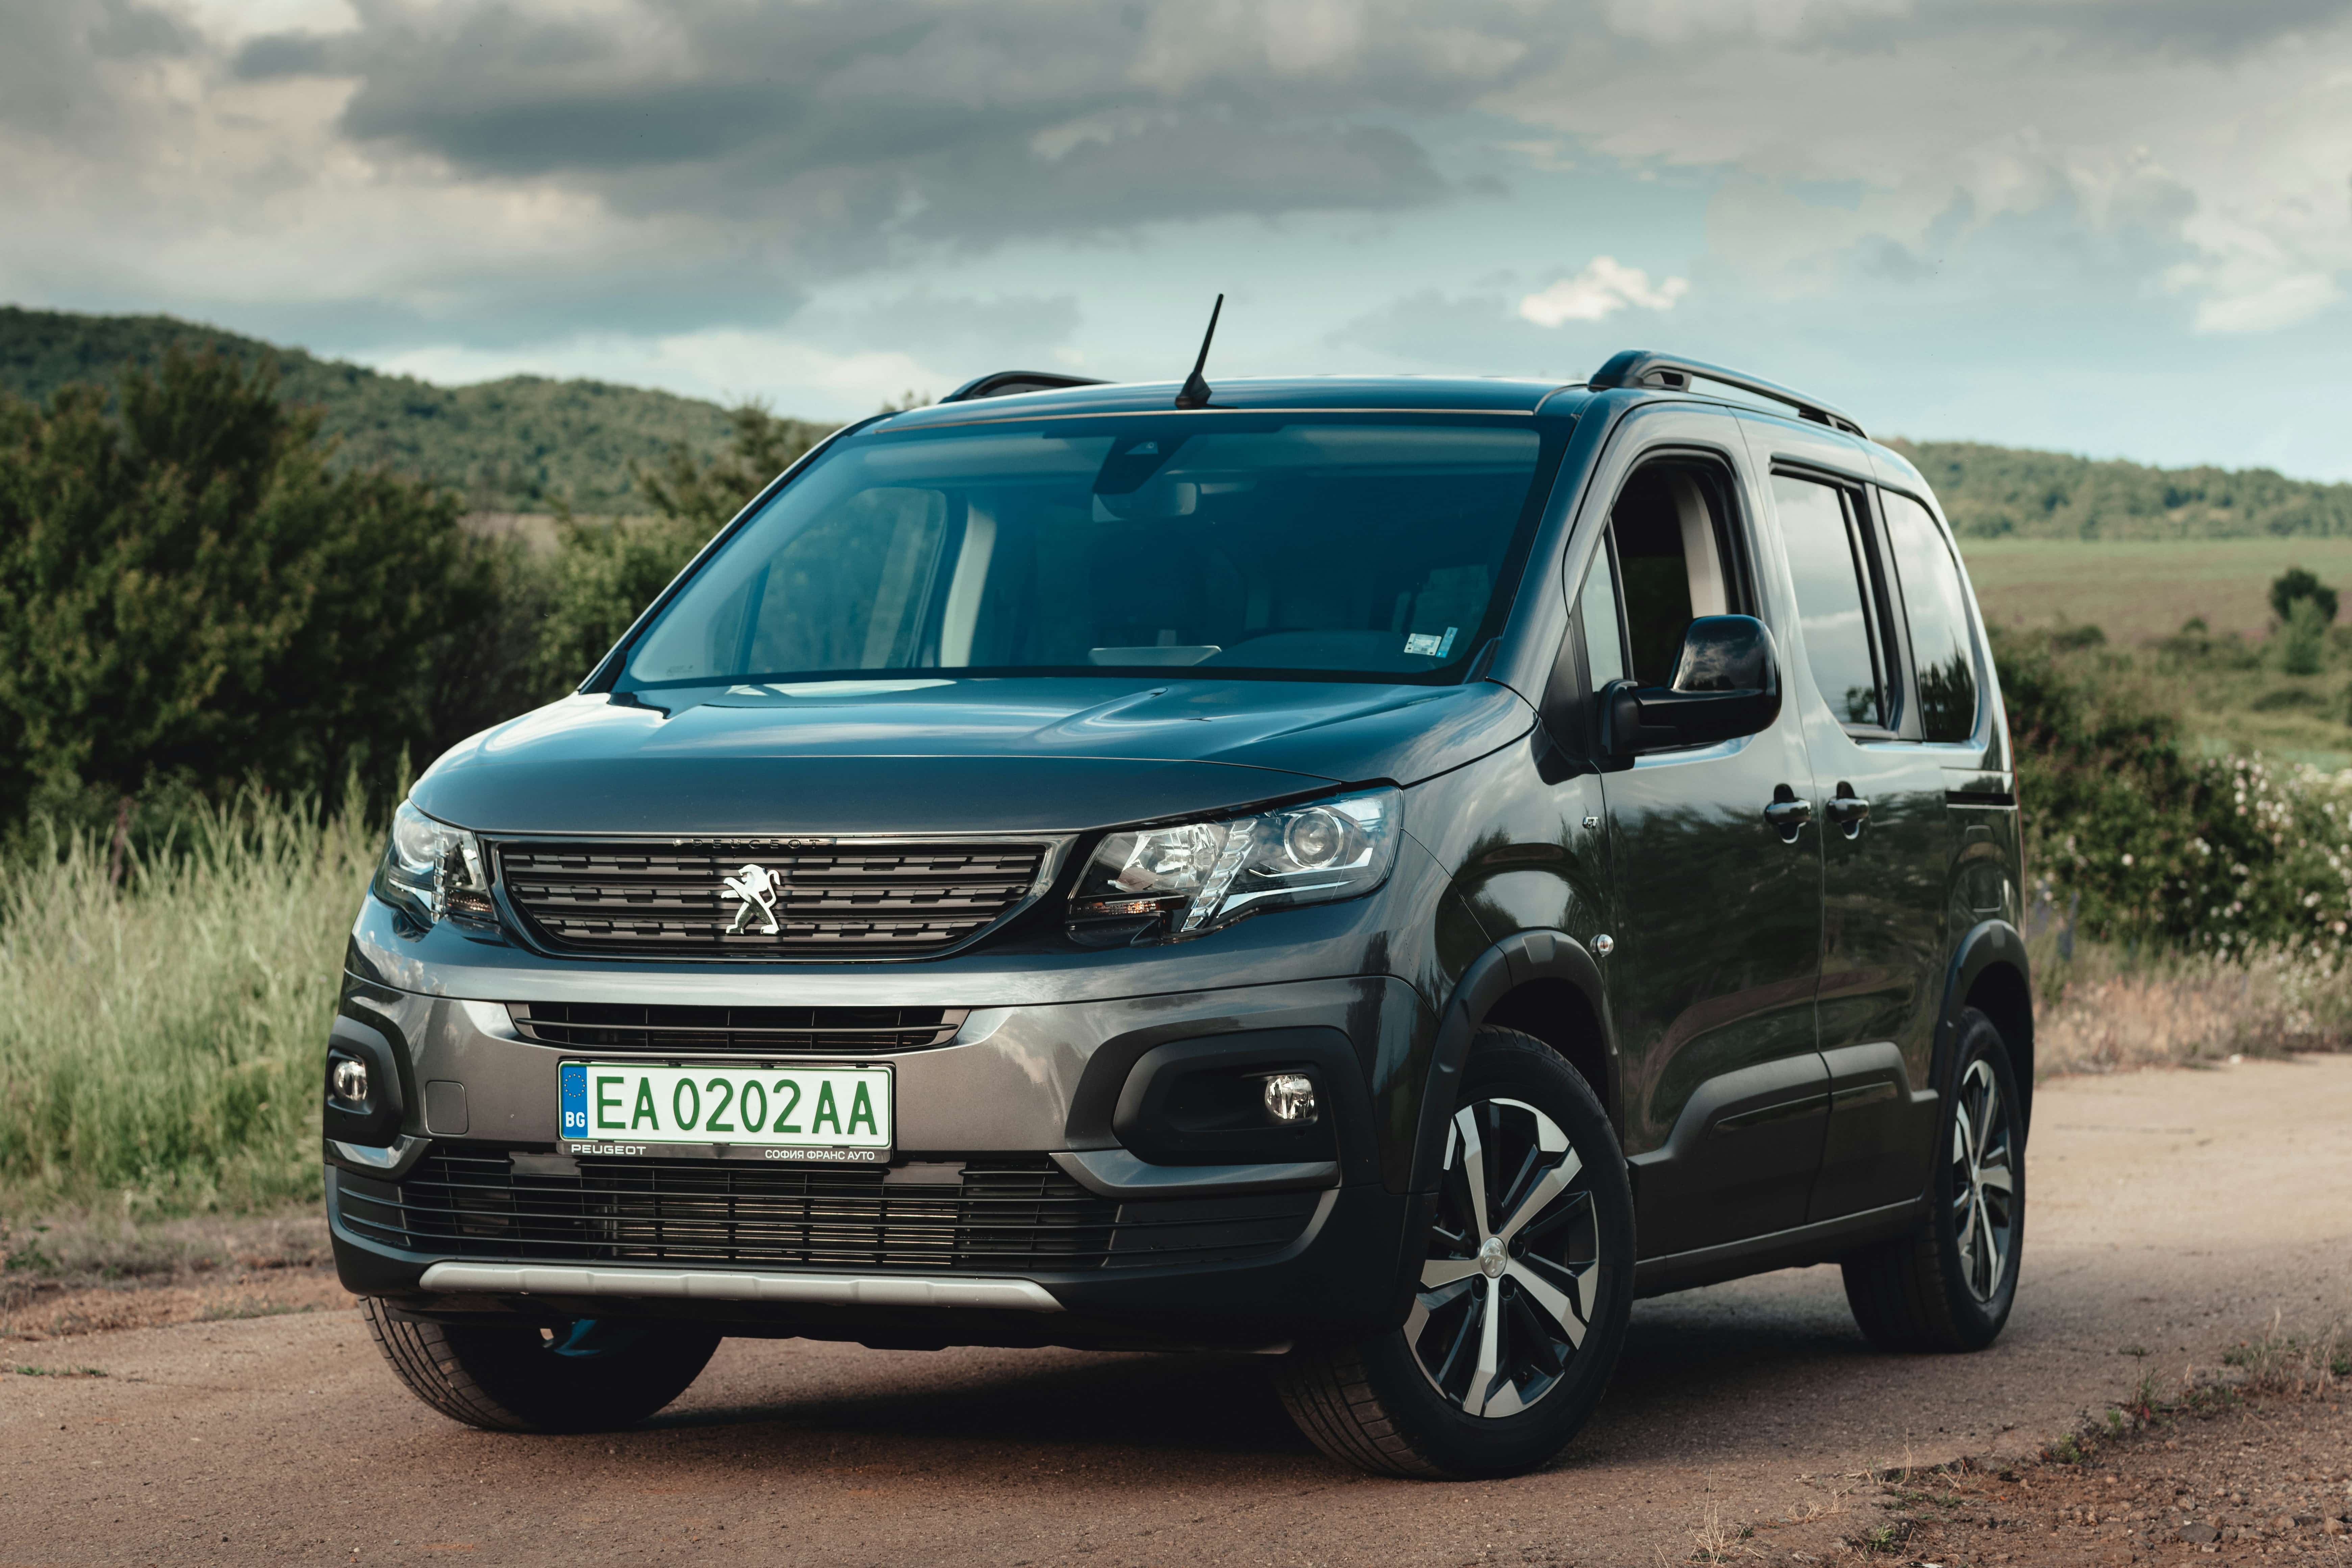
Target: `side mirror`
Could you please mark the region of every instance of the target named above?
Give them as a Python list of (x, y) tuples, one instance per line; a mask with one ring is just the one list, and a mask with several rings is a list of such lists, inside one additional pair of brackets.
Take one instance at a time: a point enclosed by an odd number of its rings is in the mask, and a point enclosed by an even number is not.
[(1781, 701), (1777, 651), (1769, 628), (1751, 616), (1719, 616), (1696, 618), (1688, 626), (1671, 687), (1641, 688), (1629, 681), (1612, 682), (1601, 693), (1610, 751), (1620, 755), (1717, 742), (1759, 732), (1777, 720)]

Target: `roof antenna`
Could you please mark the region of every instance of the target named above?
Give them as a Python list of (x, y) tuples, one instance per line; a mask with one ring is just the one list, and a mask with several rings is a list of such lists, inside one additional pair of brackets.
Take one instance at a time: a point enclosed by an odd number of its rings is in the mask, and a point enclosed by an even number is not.
[(1221, 312), (1223, 296), (1221, 292), (1217, 297), (1195, 365), (1176, 397), (1174, 405), (1181, 409), (1197, 409), (1208, 405), (1212, 390), (1202, 374)]

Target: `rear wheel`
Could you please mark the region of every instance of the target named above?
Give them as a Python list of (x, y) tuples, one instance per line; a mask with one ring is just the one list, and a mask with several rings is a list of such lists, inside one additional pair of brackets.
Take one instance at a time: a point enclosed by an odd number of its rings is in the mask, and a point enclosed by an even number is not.
[(1860, 1250), (1842, 1261), (1851, 1310), (1866, 1338), (1883, 1349), (1908, 1352), (1958, 1352), (1982, 1349), (1997, 1339), (2013, 1306), (2022, 1245), (2025, 1195), (2021, 1105), (2006, 1043), (1989, 1017), (1972, 1008), (1962, 1014), (1948, 1085), (1940, 1108), (1928, 1215), (1916, 1233)]
[(373, 1298), (362, 1304), (373, 1338), (397, 1377), (427, 1405), (456, 1420), (485, 1429), (520, 1432), (579, 1432), (631, 1426), (672, 1402), (694, 1381), (716, 1350), (719, 1335), (692, 1324), (577, 1320), (551, 1331), (535, 1327), (451, 1325), (394, 1319)]
[(1515, 1031), (1486, 1029), (1474, 1041), (1446, 1142), (1440, 1193), (1412, 1303), (1402, 1327), (1360, 1342), (1304, 1345), (1288, 1355), (1278, 1377), (1283, 1400), (1307, 1436), (1329, 1456), (1378, 1473), (1449, 1479), (1516, 1473), (1544, 1463), (1567, 1444), (1596, 1408), (1622, 1344), (1633, 1286), (1633, 1214), (1624, 1163), (1604, 1112), (1585, 1081), (1542, 1042)]

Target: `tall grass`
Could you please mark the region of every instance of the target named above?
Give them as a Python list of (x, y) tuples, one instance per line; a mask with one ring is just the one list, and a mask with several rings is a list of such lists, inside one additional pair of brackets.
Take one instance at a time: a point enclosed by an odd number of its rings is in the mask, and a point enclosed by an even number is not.
[(2085, 942), (2062, 956), (2057, 941), (2045, 937), (2029, 942), (2036, 1001), (2035, 1065), (2040, 1077), (2217, 1062), (2236, 1055), (2276, 1057), (2297, 1051), (2340, 1050), (2352, 1044), (2352, 963), (2333, 952), (2280, 945), (2244, 948), (2230, 952), (2156, 950), (2140, 953), (2122, 945)]
[(194, 815), (183, 837), (146, 854), (118, 852), (103, 834), (37, 835), (28, 853), (0, 870), (0, 1212), (65, 1203), (117, 1205), (132, 1215), (252, 1206), (317, 1194), (318, 1083), (348, 929), (380, 844), (352, 794), (340, 813), (250, 792)]

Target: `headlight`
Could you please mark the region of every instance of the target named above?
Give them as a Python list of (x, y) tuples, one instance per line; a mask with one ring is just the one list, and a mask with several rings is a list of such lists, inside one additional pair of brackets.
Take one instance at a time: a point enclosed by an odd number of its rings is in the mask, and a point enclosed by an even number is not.
[(495, 920), (485, 861), (478, 840), (471, 833), (435, 820), (404, 801), (395, 809), (386, 848), (373, 887), (377, 896), (429, 926), (446, 916), (480, 923)]
[(1111, 834), (1103, 843), (1080, 876), (1070, 910), (1073, 923), (1105, 931), (1133, 929), (1137, 937), (1198, 935), (1261, 910), (1350, 899), (1371, 891), (1384, 880), (1394, 859), (1400, 794), (1381, 788), (1245, 816)]

